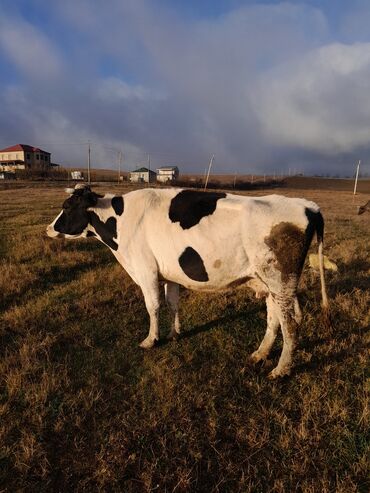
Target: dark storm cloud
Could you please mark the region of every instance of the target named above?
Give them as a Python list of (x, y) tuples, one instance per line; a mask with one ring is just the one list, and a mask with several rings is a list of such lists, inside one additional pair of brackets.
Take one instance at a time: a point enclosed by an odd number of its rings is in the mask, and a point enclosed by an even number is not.
[[(370, 66), (370, 44), (364, 38), (360, 44), (355, 42), (353, 25), (361, 13), (369, 15), (370, 9), (353, 9), (351, 16), (341, 19), (340, 29), (334, 37), (329, 20), (322, 11), (307, 4), (288, 3), (256, 5), (250, 3), (217, 17), (185, 18), (158, 2), (123, 1), (95, 2), (93, 10), (89, 1), (51, 2), (44, 12), (55, 29), (49, 31), (13, 9), (3, 9), (0, 24), (0, 59), (12, 66), (17, 75), (16, 80), (1, 79), (0, 103), (2, 110), (0, 118), (1, 146), (20, 142), (43, 145), (52, 151), (57, 162), (76, 164), (85, 158), (85, 148), (77, 144), (92, 139), (95, 151), (95, 164), (109, 165), (113, 160), (111, 149), (124, 149), (127, 167), (142, 163), (149, 151), (155, 164), (183, 163), (183, 171), (201, 172), (210, 155), (215, 154), (218, 171), (262, 172), (292, 168), (308, 171), (321, 171), (324, 162), (330, 172), (339, 172), (358, 156), (364, 159), (369, 155), (370, 107), (368, 103)], [(341, 32), (346, 37), (347, 45), (340, 41)], [(35, 9), (41, 4), (35, 0)]]

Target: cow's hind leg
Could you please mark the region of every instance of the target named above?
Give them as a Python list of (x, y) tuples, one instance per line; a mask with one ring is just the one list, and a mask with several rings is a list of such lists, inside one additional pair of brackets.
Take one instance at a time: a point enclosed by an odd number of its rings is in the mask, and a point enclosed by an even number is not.
[(251, 354), (251, 360), (254, 364), (267, 359), (276, 337), (280, 323), (278, 312), (271, 294), (269, 294), (266, 300), (267, 312), (267, 326), (265, 334), (263, 339), (259, 347), (256, 351)]
[(159, 331), (158, 320), (160, 303), (159, 300), (159, 294), (158, 283), (155, 279), (151, 283), (141, 287), (144, 297), (145, 303), (150, 319), (150, 327), (148, 336), (140, 343), (140, 347), (147, 349), (152, 348), (159, 339)]
[(290, 374), (293, 361), (293, 354), (296, 344), (296, 340), (298, 321), (300, 317), (300, 310), (297, 312), (297, 302), (296, 297), (291, 297), (275, 295), (274, 300), (281, 327), (283, 338), (283, 349), (277, 366), (270, 372), (269, 377), (272, 379)]
[(168, 305), (172, 314), (171, 327), (170, 331), (168, 335), (168, 339), (174, 339), (178, 337), (180, 333), (180, 326), (178, 309), (179, 295), (179, 285), (175, 283), (171, 282), (166, 282), (164, 287), (165, 291), (165, 298)]

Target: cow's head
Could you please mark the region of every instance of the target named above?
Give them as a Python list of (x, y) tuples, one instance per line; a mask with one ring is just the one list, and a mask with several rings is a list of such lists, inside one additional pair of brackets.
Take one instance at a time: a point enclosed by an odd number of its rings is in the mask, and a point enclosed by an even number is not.
[(67, 190), (67, 192), (72, 192), (70, 196), (63, 204), (63, 210), (47, 228), (46, 232), (49, 237), (57, 238), (62, 237), (73, 239), (87, 236), (90, 216), (88, 209), (97, 205), (98, 199), (101, 196), (91, 191), (90, 187), (86, 185), (76, 185), (76, 188), (71, 190)]

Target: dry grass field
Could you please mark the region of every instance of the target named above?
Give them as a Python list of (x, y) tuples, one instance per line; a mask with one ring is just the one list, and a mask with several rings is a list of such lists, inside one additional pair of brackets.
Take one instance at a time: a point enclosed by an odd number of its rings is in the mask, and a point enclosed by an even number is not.
[[(325, 253), (338, 264), (339, 273), (326, 273), (334, 323), (332, 332), (326, 331), (320, 323), (320, 293), (318, 276), (305, 267), (300, 286), (300, 301), (304, 313), (293, 375), (282, 381), (266, 380), (267, 368), (251, 368), (246, 358), (257, 346), (265, 330), (265, 304), (243, 289), (220, 294), (199, 294), (182, 290), (180, 312), (184, 331), (180, 341), (163, 344), (147, 353), (137, 346), (147, 333), (148, 319), (140, 291), (104, 246), (93, 239), (73, 241), (46, 238), (45, 226), (56, 216), (65, 197), (61, 188), (39, 185), (32, 188), (0, 190), (0, 492), (6, 492), (222, 492), (337, 493), (367, 492), (368, 411), (365, 378), (368, 353), (366, 348), (370, 317), (370, 214), (356, 216), (356, 205), (367, 201), (368, 195), (353, 196), (349, 191), (298, 190), (285, 189), (276, 193), (305, 197), (320, 203), (326, 222)], [(163, 335), (170, 328), (165, 308), (160, 316)], [(275, 364), (281, 348), (280, 339), (271, 357)]]

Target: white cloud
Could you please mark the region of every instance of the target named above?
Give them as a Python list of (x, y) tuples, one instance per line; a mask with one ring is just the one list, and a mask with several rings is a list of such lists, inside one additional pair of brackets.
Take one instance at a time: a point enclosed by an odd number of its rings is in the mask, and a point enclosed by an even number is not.
[(256, 92), (255, 107), (266, 141), (282, 147), (286, 146), (299, 147), (306, 150), (331, 154), (354, 151), (357, 147), (370, 145), (370, 101), (368, 97), (370, 90), (370, 42), (355, 45), (331, 44), (309, 53), (299, 61), (284, 65), (264, 75)]

